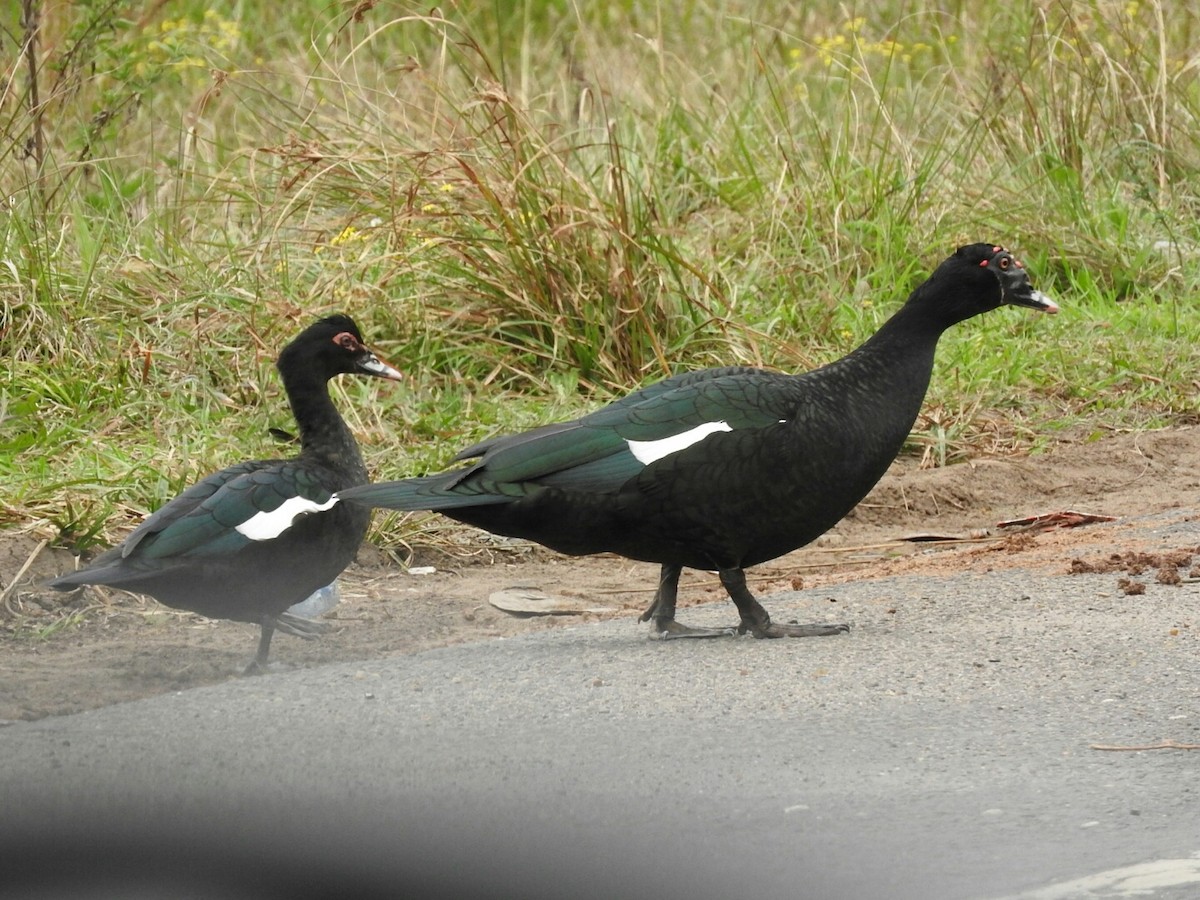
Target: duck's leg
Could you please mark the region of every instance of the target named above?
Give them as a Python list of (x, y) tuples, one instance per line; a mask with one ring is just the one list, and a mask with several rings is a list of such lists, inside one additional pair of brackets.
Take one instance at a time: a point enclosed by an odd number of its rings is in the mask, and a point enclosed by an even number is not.
[(682, 566), (674, 564), (662, 564), (659, 583), (652, 603), (642, 615), (640, 621), (651, 621), (651, 638), (661, 640), (679, 638), (702, 638), (731, 636), (735, 633), (732, 628), (697, 628), (682, 625), (675, 620), (677, 593)]
[(261, 620), (261, 633), (255, 657), (242, 673), (246, 676), (266, 673), (270, 646), (276, 623), (275, 615), (264, 614)]
[(333, 630), (333, 626), (328, 623), (308, 619), (285, 612), (276, 616), (268, 614), (263, 616), (261, 623), (261, 634), (255, 659), (248, 665), (243, 674), (247, 675), (262, 674), (268, 671), (267, 659), (273, 634), (277, 631), (308, 640), (314, 640)]
[(832, 624), (821, 623), (780, 625), (772, 622), (767, 612), (752, 595), (747, 587), (744, 572), (740, 567), (719, 570), (720, 580), (741, 614), (741, 620), (737, 628), (738, 634), (744, 634), (748, 631), (757, 638), (826, 636), (849, 632), (849, 625), (840, 623)]

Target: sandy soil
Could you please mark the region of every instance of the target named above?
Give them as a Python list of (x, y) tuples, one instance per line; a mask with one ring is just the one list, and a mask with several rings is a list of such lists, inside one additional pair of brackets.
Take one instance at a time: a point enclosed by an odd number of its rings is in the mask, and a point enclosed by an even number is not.
[[(750, 572), (755, 589), (762, 594), (896, 573), (986, 570), (1009, 566), (1045, 566), (1068, 575), (1073, 565), (1111, 569), (1117, 590), (1149, 577), (1167, 577), (1179, 562), (1179, 577), (1197, 577), (1194, 559), (1158, 559), (1133, 528), (1122, 547), (1130, 556), (1110, 560), (1114, 528), (1087, 526), (1028, 531), (996, 527), (1003, 520), (1067, 510), (1121, 517), (1176, 510), (1181, 517), (1200, 515), (1200, 426), (1059, 445), (1053, 452), (1038, 457), (985, 460), (944, 469), (920, 470), (911, 459), (898, 462), (876, 489), (850, 516), (815, 544)], [(275, 666), (308, 667), (408, 653), (459, 642), (493, 639), (537, 629), (576, 625), (601, 615), (627, 618), (632, 641), (646, 634), (637, 618), (652, 596), (657, 567), (609, 556), (574, 559), (462, 528), (447, 547), (417, 549), (411, 565), (436, 569), (430, 574), (411, 574), (371, 546), (341, 578), (342, 603), (323, 617), (336, 628), (317, 642), (277, 635), (271, 652)], [(71, 556), (42, 542), (53, 535), (7, 532), (0, 537), (0, 722), (64, 714), (236, 678), (253, 653), (258, 628), (173, 611), (147, 598), (89, 588), (66, 595), (38, 588), (40, 581), (74, 566)], [(496, 592), (516, 586), (531, 587), (586, 606), (611, 607), (611, 612), (519, 618), (499, 611), (488, 602)], [(724, 595), (712, 574), (687, 572), (680, 589), (680, 620), (687, 622), (687, 605), (722, 600)], [(899, 540), (922, 533), (964, 538), (941, 544)]]

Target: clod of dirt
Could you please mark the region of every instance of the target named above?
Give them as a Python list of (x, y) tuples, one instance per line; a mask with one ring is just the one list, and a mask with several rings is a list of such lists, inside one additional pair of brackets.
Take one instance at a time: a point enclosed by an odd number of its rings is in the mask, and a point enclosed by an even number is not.
[[(1183, 582), (1178, 569), (1190, 565), (1193, 555), (1200, 552), (1200, 547), (1154, 553), (1135, 551), (1111, 554), (1102, 560), (1071, 559), (1068, 570), (1070, 574), (1083, 574), (1117, 572), (1123, 571), (1134, 576), (1141, 575), (1151, 569), (1157, 569), (1156, 581), (1163, 584), (1177, 585)], [(1134, 583), (1122, 578), (1117, 584), (1124, 590), (1123, 582)], [(1144, 593), (1144, 585), (1141, 590), (1133, 592), (1126, 590), (1125, 593)]]
[(1124, 577), (1118, 579), (1117, 584), (1118, 588), (1126, 595), (1140, 595), (1145, 593), (1146, 588), (1144, 584)]
[(1156, 579), (1158, 583), (1169, 585), (1177, 585), (1181, 584), (1182, 580), (1177, 568), (1173, 566), (1168, 566), (1160, 569), (1157, 574)]
[(1009, 553), (1019, 553), (1034, 547), (1037, 543), (1036, 539), (1032, 534), (1026, 533), (1018, 533), (1006, 537), (1001, 546), (1004, 552)]

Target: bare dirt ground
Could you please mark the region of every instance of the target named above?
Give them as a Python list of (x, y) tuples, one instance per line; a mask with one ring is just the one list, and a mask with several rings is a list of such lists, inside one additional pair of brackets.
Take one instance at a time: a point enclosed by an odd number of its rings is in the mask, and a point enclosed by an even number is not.
[[(1061, 444), (1052, 452), (1034, 457), (983, 460), (942, 469), (920, 470), (913, 460), (901, 460), (851, 515), (815, 544), (749, 572), (756, 591), (763, 594), (890, 574), (1044, 567), (1068, 575), (1072, 567), (1091, 566), (1113, 572), (1114, 589), (1136, 592), (1138, 578), (1199, 577), (1200, 547), (1175, 558), (1158, 558), (1141, 531), (1121, 524), (1025, 531), (997, 528), (999, 521), (1066, 510), (1123, 517), (1177, 510), (1180, 519), (1200, 515), (1200, 426)], [(336, 628), (317, 642), (276, 635), (272, 650), (274, 666), (308, 667), (408, 653), (459, 642), (491, 639), (613, 615), (628, 620), (631, 639), (644, 639), (646, 626), (636, 620), (652, 596), (657, 567), (610, 556), (567, 558), (528, 544), (505, 541), (463, 528), (447, 546), (417, 550), (411, 565), (436, 569), (430, 574), (412, 574), (368, 546), (341, 579), (342, 602), (323, 618)], [(258, 628), (173, 611), (145, 598), (91, 588), (63, 595), (38, 587), (44, 579), (75, 566), (70, 554), (43, 543), (51, 534), (0, 533), (0, 722), (64, 714), (236, 678), (253, 654)], [(515, 586), (532, 587), (612, 612), (518, 618), (499, 611), (488, 602), (495, 592)], [(687, 622), (687, 605), (721, 600), (724, 595), (712, 574), (687, 572), (680, 588), (680, 620)], [(956, 536), (965, 540), (935, 543), (900, 540), (920, 534)], [(1200, 610), (1188, 611), (1189, 627), (1200, 628)], [(1126, 556), (1111, 559), (1114, 540)]]

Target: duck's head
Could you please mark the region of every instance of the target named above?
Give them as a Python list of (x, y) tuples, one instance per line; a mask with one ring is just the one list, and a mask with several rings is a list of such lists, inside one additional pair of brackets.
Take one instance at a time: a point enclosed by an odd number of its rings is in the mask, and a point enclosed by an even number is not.
[(1058, 306), (1045, 294), (1033, 288), (1024, 264), (1002, 246), (985, 244), (970, 245), (960, 248), (956, 255), (965, 256), (968, 266), (973, 265), (995, 277), (1000, 287), (1000, 305), (1006, 304), (1026, 307), (1053, 314), (1058, 312)]
[(278, 364), (281, 370), (286, 371), (293, 366), (313, 366), (327, 379), (339, 374), (361, 374), (393, 380), (403, 380), (403, 374), (382, 360), (364, 344), (359, 328), (348, 315), (338, 314), (318, 320), (307, 328), (283, 349)]
[(1006, 304), (1025, 307), (1048, 313), (1058, 313), (1058, 306), (1045, 294), (1035, 289), (1023, 264), (1005, 248), (993, 243), (977, 243), (961, 247), (941, 264), (928, 281), (918, 291), (935, 297), (940, 313), (950, 322), (959, 321)]

